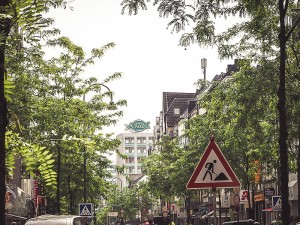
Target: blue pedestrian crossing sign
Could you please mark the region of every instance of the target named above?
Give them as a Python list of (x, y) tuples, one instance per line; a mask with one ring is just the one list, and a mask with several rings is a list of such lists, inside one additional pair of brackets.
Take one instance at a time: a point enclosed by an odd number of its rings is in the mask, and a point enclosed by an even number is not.
[(272, 207), (273, 211), (282, 211), (282, 203), (281, 196), (272, 196)]
[(85, 217), (91, 217), (92, 215), (92, 203), (79, 203), (79, 215)]

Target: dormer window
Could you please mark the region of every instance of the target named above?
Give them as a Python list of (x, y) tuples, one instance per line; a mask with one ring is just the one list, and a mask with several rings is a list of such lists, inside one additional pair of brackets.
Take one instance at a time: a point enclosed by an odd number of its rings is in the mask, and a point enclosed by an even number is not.
[(175, 115), (179, 115), (180, 113), (180, 108), (174, 108), (174, 113)]

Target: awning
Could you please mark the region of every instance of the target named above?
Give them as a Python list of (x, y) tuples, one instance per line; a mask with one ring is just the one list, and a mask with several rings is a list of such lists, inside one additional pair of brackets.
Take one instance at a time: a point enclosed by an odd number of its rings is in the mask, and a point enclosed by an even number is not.
[(29, 218), (22, 217), (17, 215), (5, 213), (6, 220), (7, 219), (9, 219), (15, 221), (27, 221), (28, 219)]
[(212, 211), (208, 213), (207, 214), (202, 216), (202, 219), (204, 219), (208, 217), (212, 217), (214, 212), (215, 211)]
[(264, 212), (272, 212), (273, 210), (273, 208), (267, 208), (262, 210)]
[(289, 191), (289, 200), (298, 200), (298, 190), (297, 188), (298, 184), (297, 180), (293, 180), (295, 181), (292, 181), (288, 183)]
[(288, 187), (293, 187), (297, 182), (297, 180), (293, 181), (292, 181), (288, 183)]

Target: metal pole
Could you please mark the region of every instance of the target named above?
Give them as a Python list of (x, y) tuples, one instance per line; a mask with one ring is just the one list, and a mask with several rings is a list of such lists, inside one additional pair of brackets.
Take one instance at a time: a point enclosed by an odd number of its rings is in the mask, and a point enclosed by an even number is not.
[(120, 178), (116, 177), (120, 182), (120, 186), (121, 196), (121, 204), (123, 199), (122, 197), (123, 193), (122, 195), (122, 190), (123, 186), (122, 188), (123, 184), (122, 186), (122, 180)]
[[(121, 196), (120, 194), (121, 198), (120, 199), (122, 205), (122, 202), (123, 199), (122, 194), (122, 189), (123, 187), (121, 178), (117, 177), (112, 178), (114, 179), (118, 179), (120, 182), (120, 192)], [(114, 205), (115, 203), (116, 189), (113, 191), (115, 192), (114, 197)], [(118, 185), (117, 180), (116, 182), (117, 187)], [(121, 208), (123, 206), (121, 205), (120, 205)]]
[(87, 185), (86, 178), (86, 159), (87, 161), (86, 156), (86, 146), (84, 143), (84, 203), (86, 203), (87, 198), (86, 193), (87, 195), (86, 190), (87, 190), (86, 185)]
[(201, 68), (203, 69), (204, 81), (204, 85), (206, 85), (206, 73), (207, 63), (207, 59), (206, 58), (202, 58), (201, 61)]
[(213, 208), (214, 214), (213, 212), (214, 216), (214, 225), (217, 225), (217, 221), (216, 210), (216, 188), (212, 188), (213, 196)]
[[(86, 159), (87, 161), (86, 154), (86, 145), (84, 145), (84, 203), (86, 203), (87, 199), (87, 192), (86, 194), (87, 190), (87, 186), (86, 173)], [(110, 88), (105, 85), (102, 83), (96, 83), (89, 85), (86, 89), (86, 91), (93, 86), (98, 85), (105, 87), (109, 92), (110, 94), (110, 101), (111, 99), (110, 103), (113, 104), (113, 98)], [(85, 103), (85, 94), (86, 94), (84, 91), (83, 96), (83, 100)]]
[(96, 219), (97, 221), (96, 214), (96, 208), (95, 210), (96, 206), (94, 203), (94, 225), (96, 225)]
[[(83, 164), (84, 168), (84, 203), (86, 203), (86, 146), (84, 143), (84, 166)], [(83, 95), (83, 100), (85, 103), (85, 92)]]
[(57, 151), (57, 191), (56, 196), (57, 200), (56, 198), (57, 206), (57, 213), (60, 214), (60, 172), (61, 156), (61, 151), (60, 146), (58, 146)]
[(203, 69), (204, 79), (205, 84), (206, 82), (206, 68)]
[[(113, 101), (113, 95), (110, 88), (104, 84), (102, 83), (94, 83), (90, 85), (85, 89), (89, 90), (87, 89), (97, 85), (105, 87), (109, 92), (110, 100), (110, 104), (111, 104), (115, 103)], [(83, 101), (85, 101), (85, 92), (83, 95)]]
[(141, 219), (140, 224), (142, 225), (142, 209), (143, 211), (142, 207), (140, 212), (141, 214)]

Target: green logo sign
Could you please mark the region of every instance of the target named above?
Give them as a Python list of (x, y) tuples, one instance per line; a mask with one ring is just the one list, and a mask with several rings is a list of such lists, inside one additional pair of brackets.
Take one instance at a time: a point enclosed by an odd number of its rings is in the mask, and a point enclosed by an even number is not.
[(143, 131), (147, 129), (150, 129), (150, 122), (146, 122), (142, 120), (138, 120), (140, 119), (134, 121), (128, 124), (130, 125), (127, 125), (127, 128), (137, 132), (139, 132)]

